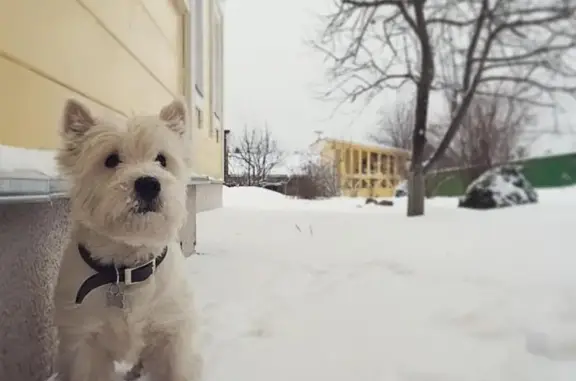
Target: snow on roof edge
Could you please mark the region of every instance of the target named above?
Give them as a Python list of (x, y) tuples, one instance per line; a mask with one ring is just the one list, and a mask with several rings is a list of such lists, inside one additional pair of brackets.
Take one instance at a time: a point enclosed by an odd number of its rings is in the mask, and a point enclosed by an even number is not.
[(348, 139), (329, 137), (322, 137), (311, 144), (311, 146), (315, 145), (322, 141), (329, 142), (335, 142), (347, 144), (363, 146), (367, 148), (375, 149), (380, 150), (387, 150), (405, 152), (409, 154), (411, 152), (405, 149), (377, 143), (372, 141), (357, 139)]
[[(0, 171), (5, 175), (12, 172), (20, 174), (33, 172), (52, 178), (60, 178), (60, 174), (57, 168), (55, 158), (56, 154), (56, 150), (40, 149), (34, 149), (10, 146), (0, 144)], [(223, 181), (222, 180), (210, 176), (192, 172), (189, 177), (193, 180), (197, 180), (201, 178), (205, 178), (213, 182)]]
[(59, 176), (55, 160), (55, 150), (31, 149), (4, 145), (0, 145), (0, 170), (7, 172), (27, 172), (34, 171), (50, 177), (57, 177)]

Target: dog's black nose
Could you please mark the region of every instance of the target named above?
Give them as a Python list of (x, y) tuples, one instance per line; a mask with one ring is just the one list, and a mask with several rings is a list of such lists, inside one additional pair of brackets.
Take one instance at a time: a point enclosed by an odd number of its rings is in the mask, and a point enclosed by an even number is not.
[(153, 201), (157, 197), (161, 190), (161, 185), (159, 181), (154, 177), (148, 176), (144, 176), (137, 179), (134, 184), (134, 189), (138, 197), (144, 201)]

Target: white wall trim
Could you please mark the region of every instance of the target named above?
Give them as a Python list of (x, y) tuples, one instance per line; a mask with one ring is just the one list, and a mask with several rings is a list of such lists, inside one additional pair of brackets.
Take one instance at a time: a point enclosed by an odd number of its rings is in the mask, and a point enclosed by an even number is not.
[(186, 100), (188, 110), (189, 122), (188, 120), (189, 128), (189, 139), (193, 140), (194, 118), (194, 111), (193, 107), (194, 103), (193, 80), (192, 44), (193, 38), (193, 26), (189, 7), (186, 7), (182, 15), (183, 29), (183, 42), (182, 40), (183, 48), (184, 74), (182, 79), (184, 83), (184, 96)]
[[(206, 63), (205, 54), (207, 42), (207, 33), (206, 29), (207, 24), (206, 20), (209, 9), (207, 7), (208, 0), (190, 0), (191, 12), (191, 18), (193, 19), (194, 31), (192, 52), (194, 59), (193, 86), (198, 97), (203, 98), (206, 92), (206, 87), (207, 85), (205, 75), (206, 70), (205, 63)], [(199, 16), (201, 20), (201, 47), (198, 46), (199, 41), (197, 34), (199, 30), (197, 21)], [(198, 8), (201, 4), (201, 13), (199, 15)], [(200, 80), (201, 88), (197, 88)], [(201, 69), (201, 73), (196, 72)]]

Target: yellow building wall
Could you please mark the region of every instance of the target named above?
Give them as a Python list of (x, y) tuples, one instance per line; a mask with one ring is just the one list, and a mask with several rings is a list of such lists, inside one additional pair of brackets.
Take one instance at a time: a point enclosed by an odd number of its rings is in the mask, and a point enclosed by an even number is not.
[(186, 30), (194, 30), (193, 9), (188, 9), (188, 0), (0, 0), (0, 144), (33, 149), (56, 149), (59, 143), (58, 130), (64, 101), (71, 97), (81, 100), (94, 110), (96, 114), (121, 117), (139, 113), (154, 113), (177, 96), (187, 95), (191, 105), (198, 104), (202, 110), (201, 124), (191, 108), (191, 147), (195, 173), (223, 178), (223, 115), (215, 116), (212, 103), (212, 72), (214, 64), (213, 40), (216, 36), (216, 20), (223, 24), (222, 13), (215, 0), (204, 0), (204, 52), (204, 98), (199, 100), (188, 82), (193, 81), (193, 60), (188, 56), (196, 54), (190, 46), (193, 42)]
[[(395, 188), (404, 178), (404, 166), (409, 157), (409, 152), (403, 150), (380, 148), (336, 140), (327, 139), (323, 144), (321, 152), (322, 157), (335, 165), (339, 176), (342, 193), (346, 196), (355, 197), (392, 197)], [(362, 159), (365, 154), (367, 161), (367, 168), (363, 171)], [(376, 158), (372, 157), (373, 153)], [(369, 169), (373, 166), (373, 170)]]
[(15, 1), (0, 1), (0, 144), (39, 149), (55, 149), (58, 143), (58, 128), (65, 99), (72, 97), (82, 100), (97, 112), (107, 115), (128, 115), (141, 112), (154, 112), (183, 91), (182, 80), (184, 71), (182, 55), (183, 37), (182, 14), (173, 0), (19, 0)]
[[(223, 26), (223, 15), (217, 1), (209, 0), (203, 0), (204, 25), (203, 34), (205, 36), (203, 46), (203, 80), (204, 86), (202, 94), (193, 90), (193, 122), (192, 143), (194, 168), (197, 173), (221, 180), (224, 176), (223, 149), (223, 115), (216, 115), (213, 103), (213, 92), (216, 91), (213, 81), (213, 75), (217, 75), (216, 54), (215, 40), (219, 37), (222, 44), (223, 34), (218, 32), (218, 22)], [(220, 87), (219, 96), (223, 96), (223, 91)], [(195, 107), (201, 111), (199, 116)], [(223, 76), (223, 72), (218, 74)]]

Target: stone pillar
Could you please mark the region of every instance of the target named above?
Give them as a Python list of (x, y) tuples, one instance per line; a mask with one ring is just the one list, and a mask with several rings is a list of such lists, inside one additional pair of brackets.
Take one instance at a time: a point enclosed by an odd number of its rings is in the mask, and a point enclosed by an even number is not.
[(347, 154), (349, 159), (349, 165), (347, 169), (346, 168), (347, 175), (353, 175), (354, 173), (354, 162), (353, 149), (349, 147), (347, 150)]
[(0, 204), (0, 380), (13, 381), (46, 381), (53, 371), (53, 364), (55, 356), (56, 334), (53, 324), (53, 308), (52, 297), (58, 273), (62, 250), (68, 231), (68, 202), (64, 198), (50, 202)]
[[(52, 298), (60, 264), (61, 254), (68, 235), (69, 226), (68, 215), (68, 201), (64, 198), (41, 202), (29, 202), (23, 198), (20, 202), (3, 203), (0, 198), (0, 381), (47, 381), (52, 374), (56, 351), (56, 334), (53, 324), (53, 305)], [(197, 185), (189, 185), (187, 205), (189, 215), (188, 220), (180, 234), (184, 255), (189, 256), (195, 252), (196, 235)], [(205, 190), (210, 194), (211, 206), (217, 207), (221, 206), (222, 184), (214, 184), (211, 188)]]
[(186, 223), (180, 233), (180, 239), (182, 243), (182, 250), (185, 256), (188, 257), (196, 252), (196, 234), (197, 230), (196, 223), (197, 199), (197, 185), (189, 185), (187, 191), (187, 203), (188, 217)]

